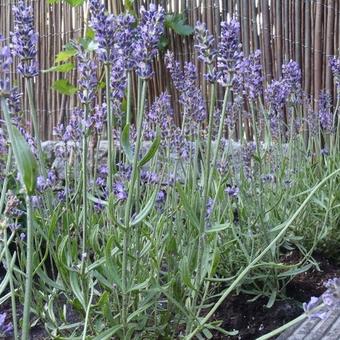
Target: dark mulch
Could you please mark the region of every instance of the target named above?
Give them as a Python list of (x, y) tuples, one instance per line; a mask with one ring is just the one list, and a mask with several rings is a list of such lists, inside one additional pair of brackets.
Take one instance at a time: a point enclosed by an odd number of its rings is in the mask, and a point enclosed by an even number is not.
[[(340, 266), (320, 254), (315, 254), (314, 259), (319, 263), (320, 271), (314, 268), (304, 273), (298, 275), (287, 285), (286, 290), (287, 299), (282, 301), (276, 301), (273, 307), (269, 309), (265, 306), (269, 299), (260, 298), (253, 302), (247, 302), (253, 297), (245, 294), (240, 294), (236, 296), (232, 296), (226, 300), (218, 310), (215, 316), (216, 320), (223, 320), (222, 328), (230, 331), (234, 329), (238, 330), (239, 334), (235, 337), (231, 337), (215, 334), (213, 339), (232, 339), (253, 340), (281, 326), (297, 317), (303, 312), (302, 303), (309, 301), (312, 296), (320, 296), (325, 290), (323, 283), (329, 279), (336, 277), (340, 277)], [(298, 252), (290, 252), (281, 260), (286, 263), (297, 263), (300, 259)]]

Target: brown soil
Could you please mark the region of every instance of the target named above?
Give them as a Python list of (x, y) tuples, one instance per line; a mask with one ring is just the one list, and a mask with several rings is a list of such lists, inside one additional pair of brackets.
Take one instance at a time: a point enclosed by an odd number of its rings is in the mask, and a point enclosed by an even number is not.
[[(340, 277), (340, 267), (318, 253), (314, 258), (319, 264), (320, 271), (314, 268), (304, 273), (298, 275), (286, 286), (286, 293), (287, 299), (282, 301), (277, 300), (272, 308), (269, 309), (265, 306), (269, 299), (261, 298), (253, 302), (247, 302), (253, 297), (245, 294), (240, 294), (236, 296), (231, 296), (219, 309), (215, 316), (216, 320), (222, 320), (222, 328), (229, 331), (238, 330), (239, 332), (237, 336), (231, 337), (223, 335), (215, 334), (213, 339), (231, 339), (254, 340), (258, 337), (267, 333), (281, 326), (300, 315), (303, 311), (302, 306), (302, 302), (308, 302), (312, 296), (320, 296), (325, 290), (323, 283), (331, 278)], [(301, 259), (297, 252), (292, 252), (287, 254), (283, 260), (286, 263), (296, 263)]]

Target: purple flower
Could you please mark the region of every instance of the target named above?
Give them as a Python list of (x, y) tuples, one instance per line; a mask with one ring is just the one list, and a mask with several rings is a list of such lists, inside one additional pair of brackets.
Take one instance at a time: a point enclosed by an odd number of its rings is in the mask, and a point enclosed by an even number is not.
[(255, 52), (249, 55), (249, 57), (244, 57), (237, 61), (235, 68), (235, 74), (233, 78), (233, 87), (236, 92), (243, 95), (248, 97), (252, 101), (256, 100), (261, 94), (262, 96), (263, 86), (262, 68), (261, 61), (261, 50), (256, 50)]
[(172, 135), (175, 124), (174, 122), (173, 111), (171, 103), (171, 97), (167, 92), (163, 92), (160, 96), (156, 98), (154, 102), (151, 106), (146, 115), (146, 118), (144, 126), (144, 136), (150, 140), (155, 138), (156, 132), (156, 128), (159, 128), (161, 133), (163, 145), (169, 143)]
[(0, 48), (0, 95), (4, 95), (8, 96), (8, 95), (10, 91), (10, 83), (8, 75), (9, 71), (9, 68), (12, 63), (12, 59), (10, 49), (8, 46), (4, 46), (6, 47)]
[(165, 59), (166, 66), (169, 70), (175, 86), (180, 93), (179, 101), (183, 106), (184, 112), (187, 119), (189, 119), (189, 122), (200, 122), (204, 121), (207, 116), (206, 108), (202, 94), (200, 90), (196, 84), (197, 74), (197, 70), (194, 64), (189, 62), (184, 65), (184, 70), (182, 71), (178, 62), (174, 60), (174, 56), (172, 52), (167, 52)]
[(146, 79), (151, 77), (153, 73), (151, 64), (152, 60), (158, 53), (158, 43), (164, 31), (164, 27), (165, 11), (161, 6), (157, 6), (151, 3), (147, 11), (144, 6), (141, 6), (140, 12), (141, 16), (141, 21), (136, 33), (138, 38), (134, 46), (134, 57), (136, 61), (137, 73), (141, 78)]
[(332, 119), (331, 106), (332, 108), (331, 100), (332, 102), (331, 97), (329, 93), (323, 90), (320, 94), (319, 99), (318, 107), (318, 111), (321, 127), (328, 133), (332, 132), (333, 123)]
[(198, 59), (207, 64), (210, 65), (213, 63), (217, 52), (214, 46), (215, 42), (214, 41), (214, 37), (209, 33), (205, 24), (206, 23), (197, 22), (195, 26), (195, 46), (194, 46), (198, 53)]
[(17, 196), (15, 196), (13, 192), (9, 190), (6, 195), (7, 197), (7, 202), (5, 207), (4, 214), (5, 215), (8, 217), (13, 218), (15, 219), (20, 217), (23, 215), (23, 211), (20, 208), (21, 203)]
[[(337, 88), (339, 91), (340, 89), (340, 58), (336, 58), (335, 56), (329, 58), (329, 65), (330, 67), (336, 82)], [(339, 94), (340, 96), (340, 93)]]
[(76, 49), (78, 53), (77, 52), (78, 68), (78, 84), (79, 90), (78, 94), (81, 103), (87, 105), (92, 104), (95, 98), (96, 87), (98, 82), (96, 72), (97, 66), (95, 62), (88, 57), (90, 56), (86, 52), (83, 47), (79, 45), (74, 43), (73, 45)]
[(301, 71), (300, 67), (297, 62), (291, 60), (287, 63), (282, 65), (282, 71), (283, 81), (285, 82), (288, 89), (289, 90), (290, 100), (293, 103), (299, 103), (301, 100), (302, 91), (301, 86), (301, 80), (302, 78)]
[(17, 69), (18, 73), (25, 77), (33, 77), (39, 74), (38, 65), (36, 60), (38, 40), (38, 35), (34, 29), (34, 25), (33, 10), (31, 6), (27, 6), (24, 1), (19, 0), (17, 6), (13, 6), (14, 22), (14, 32), (11, 32), (12, 44), (12, 51), (14, 55), (19, 57), (20, 61)]
[(114, 16), (105, 12), (105, 6), (101, 2), (101, 0), (89, 0), (90, 24), (91, 28), (95, 29), (96, 39), (99, 45), (98, 53), (102, 61), (106, 63), (111, 63), (115, 57), (118, 51), (117, 45), (115, 44), (116, 40), (116, 24)]
[(226, 187), (225, 191), (228, 195), (230, 198), (234, 198), (238, 197), (240, 189), (236, 186), (227, 186), (227, 189)]
[(104, 124), (106, 119), (107, 109), (107, 105), (106, 103), (102, 103), (102, 105), (97, 105), (94, 110), (94, 114), (90, 116), (90, 125), (98, 132), (96, 133), (100, 133), (102, 132), (104, 128)]
[(322, 319), (322, 320), (326, 318), (328, 313), (324, 310), (325, 309), (314, 312), (312, 312), (319, 304), (319, 298), (313, 296), (308, 303), (303, 303), (303, 307), (304, 311), (308, 316), (310, 318), (318, 318)]
[(217, 67), (218, 69), (218, 82), (223, 86), (227, 86), (231, 84), (232, 76), (236, 63), (239, 59), (241, 55), (240, 52), (240, 47), (241, 47), (239, 39), (240, 29), (240, 25), (238, 21), (232, 19), (230, 23), (224, 22), (221, 23), (221, 32), (220, 41), (218, 47)]
[(123, 58), (118, 58), (112, 63), (111, 80), (111, 99), (113, 103), (113, 111), (115, 115), (120, 116), (120, 110), (121, 104), (123, 100), (127, 86), (127, 73), (125, 67)]
[(119, 201), (124, 201), (127, 199), (127, 195), (128, 196), (123, 183), (121, 182), (115, 182), (113, 186), (113, 191)]

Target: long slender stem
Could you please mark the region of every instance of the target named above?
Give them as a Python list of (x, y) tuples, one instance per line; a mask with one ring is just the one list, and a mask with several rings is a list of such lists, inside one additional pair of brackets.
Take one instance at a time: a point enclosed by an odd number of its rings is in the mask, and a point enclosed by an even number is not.
[[(86, 128), (83, 134), (83, 141), (82, 164), (82, 186), (83, 206), (83, 210), (82, 233), (82, 251), (81, 272), (83, 276), (85, 272), (86, 256), (87, 258), (86, 251), (86, 244), (87, 230), (88, 210), (87, 193), (88, 189), (87, 180), (88, 182), (87, 169), (87, 158), (88, 140)], [(84, 121), (86, 122), (88, 118), (88, 105), (86, 105), (84, 111)]]
[(106, 62), (105, 67), (106, 89), (107, 114), (107, 127), (108, 149), (108, 189), (109, 193), (111, 193), (113, 188), (113, 137), (112, 133), (113, 125), (113, 119), (111, 107), (110, 88), (110, 64)]
[(0, 202), (0, 214), (3, 210), (7, 190), (8, 182), (8, 176), (9, 174), (12, 161), (12, 151), (11, 147), (9, 147), (8, 152), (6, 164), (6, 168), (5, 173), (6, 175), (3, 182), (3, 186), (1, 191)]
[(126, 119), (126, 123), (129, 124), (131, 123), (131, 100), (132, 84), (132, 79), (131, 71), (128, 71), (127, 76), (127, 106)]
[(25, 88), (27, 92), (30, 109), (30, 113), (33, 125), (34, 135), (38, 153), (38, 159), (41, 173), (45, 177), (47, 176), (47, 172), (45, 167), (43, 153), (42, 149), (39, 129), (37, 113), (34, 96), (33, 87), (33, 79), (31, 78), (25, 78)]
[(196, 284), (197, 292), (199, 288), (202, 280), (202, 266), (204, 249), (205, 237), (205, 221), (206, 207), (208, 199), (210, 188), (209, 178), (210, 174), (211, 150), (212, 139), (212, 135), (213, 127), (215, 98), (216, 84), (211, 84), (211, 99), (209, 112), (209, 116), (208, 135), (207, 140), (205, 164), (204, 175), (203, 198), (202, 203), (202, 207), (200, 219), (200, 227), (199, 231), (200, 233), (199, 237), (198, 252), (198, 258), (197, 269)]
[(30, 314), (31, 304), (32, 288), (33, 260), (33, 226), (32, 209), (33, 211), (31, 197), (28, 195), (26, 195), (27, 222), (27, 230), (26, 235), (27, 239), (26, 262), (26, 275), (25, 286), (24, 309), (23, 315), (22, 336), (22, 340), (26, 340), (29, 339), (30, 329)]
[(137, 131), (136, 146), (134, 152), (134, 157), (132, 167), (132, 171), (128, 194), (127, 202), (125, 207), (124, 222), (125, 229), (124, 232), (123, 249), (122, 272), (122, 319), (123, 331), (126, 335), (127, 328), (128, 306), (128, 281), (127, 283), (128, 275), (128, 254), (130, 234), (130, 221), (132, 205), (134, 199), (139, 199), (135, 197), (135, 186), (138, 179), (138, 161), (139, 153), (141, 145), (142, 133), (142, 128), (144, 107), (146, 94), (147, 82), (143, 79), (142, 85), (140, 106), (137, 115)]

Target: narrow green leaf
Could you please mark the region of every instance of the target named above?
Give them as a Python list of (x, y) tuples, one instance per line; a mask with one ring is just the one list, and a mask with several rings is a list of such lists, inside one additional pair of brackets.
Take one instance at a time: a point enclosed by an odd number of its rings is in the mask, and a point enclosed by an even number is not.
[(199, 220), (194, 210), (191, 206), (189, 201), (188, 200), (186, 195), (180, 184), (178, 184), (177, 187), (177, 191), (179, 192), (181, 203), (183, 204), (184, 210), (185, 210), (187, 214), (189, 219), (194, 226), (198, 229), (199, 229)]
[(70, 272), (70, 284), (73, 292), (76, 297), (82, 306), (84, 310), (85, 312), (86, 310), (86, 305), (84, 297), (79, 285), (78, 278), (78, 273), (76, 272)]
[(88, 192), (87, 197), (91, 202), (92, 202), (100, 204), (106, 206), (110, 205), (109, 204), (108, 202), (96, 197), (93, 195), (89, 193)]
[(34, 194), (35, 189), (36, 185), (37, 171), (38, 168), (36, 159), (34, 157), (28, 144), (25, 139), (17, 128), (10, 123), (8, 127), (11, 131), (10, 135), (11, 139), (12, 147), (16, 162), (24, 185), (29, 196), (30, 195)]
[(143, 158), (142, 159), (138, 164), (139, 167), (141, 167), (149, 162), (155, 155), (159, 147), (161, 140), (160, 134), (158, 132), (157, 135), (155, 139), (154, 139), (150, 148)]
[(144, 219), (149, 213), (153, 207), (158, 192), (157, 188), (153, 193), (148, 201), (144, 207), (137, 215), (133, 220), (131, 223), (131, 226), (134, 226), (142, 222)]
[(122, 328), (122, 325), (116, 325), (105, 331), (99, 335), (91, 339), (94, 340), (106, 340), (111, 339), (114, 334)]
[(214, 225), (210, 228), (205, 231), (208, 234), (222, 231), (231, 227), (230, 223), (226, 223), (224, 224), (218, 224)]
[(121, 135), (121, 146), (128, 160), (131, 162), (133, 161), (133, 156), (129, 139), (130, 125), (131, 124), (127, 123), (124, 128)]
[(68, 72), (74, 69), (75, 67), (76, 66), (72, 63), (63, 63), (65, 64), (61, 64), (42, 71), (42, 73), (55, 72)]
[(67, 95), (74, 95), (77, 91), (77, 87), (73, 86), (68, 80), (64, 79), (61, 79), (57, 80), (53, 83), (52, 88), (62, 94)]

